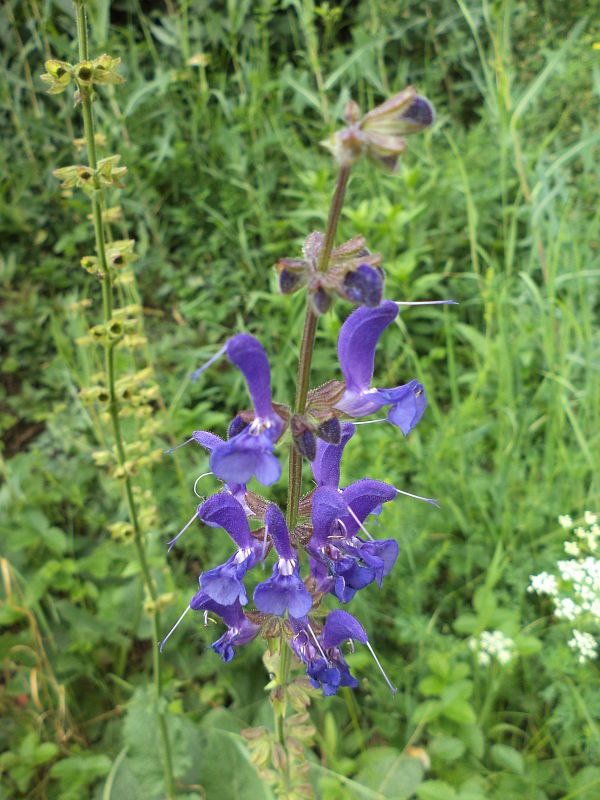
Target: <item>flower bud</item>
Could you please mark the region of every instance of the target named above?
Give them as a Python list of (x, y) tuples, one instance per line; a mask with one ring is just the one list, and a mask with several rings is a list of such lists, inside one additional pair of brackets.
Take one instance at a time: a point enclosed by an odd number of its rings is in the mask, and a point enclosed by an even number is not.
[(384, 284), (384, 277), (383, 270), (378, 267), (373, 267), (367, 264), (361, 264), (356, 270), (350, 271), (346, 274), (343, 283), (343, 290), (348, 299), (353, 303), (365, 305), (371, 307), (379, 306), (382, 300)]
[(109, 54), (104, 54), (93, 60), (93, 82), (99, 84), (115, 84), (122, 83), (125, 79), (120, 75), (116, 73), (121, 61), (121, 58), (112, 58)]
[(311, 296), (313, 306), (317, 314), (322, 314), (327, 312), (331, 306), (332, 300), (330, 296), (322, 286), (319, 286)]
[(316, 456), (316, 438), (314, 430), (308, 421), (302, 415), (293, 415), (291, 419), (291, 424), (290, 426), (295, 447), (302, 457), (306, 458), (310, 461), (314, 460)]
[(80, 87), (83, 86), (91, 86), (94, 75), (94, 68), (92, 62), (87, 60), (84, 60), (75, 65), (74, 71), (75, 73), (75, 77)]
[(280, 292), (285, 295), (293, 293), (306, 283), (307, 277), (307, 265), (302, 261), (294, 259), (280, 259), (275, 266), (278, 275)]
[(69, 63), (52, 59), (45, 62), (46, 72), (40, 76), (42, 80), (50, 85), (48, 92), (50, 94), (57, 94), (63, 92), (70, 83), (73, 77), (73, 67)]
[(328, 443), (336, 445), (340, 443), (342, 434), (341, 426), (338, 417), (334, 416), (321, 422), (318, 427), (316, 432), (318, 437)]
[(407, 148), (403, 136), (419, 132), (432, 125), (435, 120), (435, 113), (432, 105), (427, 99), (419, 95), (413, 87), (409, 87), (373, 109), (359, 120), (356, 106), (348, 103), (344, 115), (349, 125), (344, 129), (335, 133), (322, 144), (329, 149), (340, 164), (350, 165), (364, 155), (392, 172), (396, 167), (398, 156)]

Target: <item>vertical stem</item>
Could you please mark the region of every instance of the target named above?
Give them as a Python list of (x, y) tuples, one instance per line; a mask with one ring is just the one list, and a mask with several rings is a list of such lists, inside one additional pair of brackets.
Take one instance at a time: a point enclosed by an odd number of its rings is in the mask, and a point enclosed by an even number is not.
[[(310, 372), (318, 317), (314, 312), (308, 299), (300, 350), (294, 410), (295, 414), (302, 414), (305, 409), (309, 386)], [(323, 272), (327, 271), (349, 179), (351, 166), (347, 164), (341, 164), (336, 186), (332, 200), (323, 245), (318, 264), (319, 271)], [(296, 523), (302, 488), (302, 458), (292, 444), (289, 451), (289, 479), (286, 517), (288, 528), (291, 532)], [(288, 681), (289, 663), (289, 650), (282, 634), (281, 652), (280, 685), (285, 687)], [(275, 723), (276, 731), (280, 744), (285, 748), (284, 718), (283, 713), (276, 715)]]
[[(163, 763), (167, 800), (174, 800), (176, 793), (169, 736), (165, 714), (160, 705), (162, 683), (159, 646), (160, 636), (160, 614), (157, 602), (158, 595), (151, 573), (135, 504), (131, 479), (126, 470), (126, 455), (119, 415), (119, 401), (115, 388), (116, 380), (113, 342), (105, 342), (105, 365), (109, 398), (109, 409), (118, 463), (124, 473), (124, 485), (128, 511), (134, 534), (134, 544), (144, 584), (151, 601), (151, 616), (153, 647), (153, 679), (158, 709), (158, 727), (163, 749)], [(113, 306), (113, 290), (112, 271), (106, 256), (105, 230), (101, 198), (101, 187), (96, 179), (91, 197), (96, 247), (102, 275), (103, 316), (105, 325), (111, 321)], [(97, 170), (97, 160), (90, 88), (85, 86), (82, 90), (83, 119), (89, 166)], [(75, 0), (79, 54), (81, 60), (88, 60), (87, 30), (83, 0)]]
[[(301, 415), (305, 409), (309, 385), (311, 364), (318, 318), (308, 301), (300, 350), (294, 412)], [(324, 240), (318, 264), (318, 270), (324, 273), (327, 269), (342, 209), (351, 169), (350, 165), (342, 164), (340, 170), (331, 204)], [(288, 500), (286, 513), (288, 529), (292, 530), (296, 522), (299, 502), (301, 493), (302, 459), (293, 446), (290, 446)]]

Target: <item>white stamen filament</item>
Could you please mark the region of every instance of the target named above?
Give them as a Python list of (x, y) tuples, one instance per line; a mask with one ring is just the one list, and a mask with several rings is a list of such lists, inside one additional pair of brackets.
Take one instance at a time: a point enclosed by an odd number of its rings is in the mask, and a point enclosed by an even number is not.
[(261, 558), (262, 564), (262, 568), (264, 571), (264, 564), (267, 544), (268, 526), (265, 525), (265, 530), (262, 548)]
[(159, 648), (160, 652), (162, 653), (164, 647), (167, 641), (182, 621), (186, 614), (191, 610), (191, 606), (188, 606), (175, 624), (171, 629), (167, 635), (162, 641)]
[(438, 508), (440, 508), (439, 504), (437, 503), (435, 499), (425, 497), (414, 494), (398, 489), (394, 487), (397, 493), (417, 499), (431, 504)]
[(325, 661), (329, 662), (329, 660), (325, 654), (325, 653), (322, 648), (310, 624), (310, 623), (307, 622), (307, 627), (313, 638), (315, 642), (318, 649)]
[(193, 490), (197, 497), (203, 500), (204, 500), (204, 497), (198, 494), (197, 489), (196, 491), (197, 484), (201, 479), (209, 475), (212, 475), (213, 473), (209, 471), (199, 475), (194, 484)]
[(293, 559), (280, 558), (278, 562), (279, 574), (284, 576), (288, 576), (293, 574), (296, 565), (296, 561)]
[(204, 614), (204, 626), (207, 627), (209, 621), (214, 624), (217, 624), (217, 621), (212, 618), (209, 617), (209, 611), (205, 609)]
[[(339, 518), (334, 521), (339, 525), (339, 527), (342, 529), (344, 536), (348, 537), (348, 532), (347, 528), (345, 524), (341, 518)], [(327, 538), (342, 538), (344, 537), (336, 536), (331, 536)]]
[(385, 418), (378, 418), (376, 419), (363, 421), (353, 422), (354, 425), (372, 424), (382, 422), (389, 422), (389, 419)]
[(170, 552), (176, 542), (180, 537), (187, 529), (197, 517), (197, 511), (184, 527), (176, 536), (176, 537), (169, 542), (168, 552)]
[(351, 515), (358, 524), (362, 531), (366, 534), (369, 539), (369, 540), (374, 541), (373, 537), (370, 534), (366, 529), (357, 516), (350, 507), (351, 506), (348, 506), (348, 510)]
[(389, 687), (392, 692), (394, 699), (397, 692), (397, 688), (392, 685), (384, 670), (375, 653), (370, 643), (367, 640), (366, 644), (382, 674)]
[(244, 548), (238, 550), (234, 558), (234, 562), (237, 564), (241, 563), (247, 559), (252, 553), (252, 548)]
[(163, 452), (166, 454), (170, 454), (182, 447), (194, 441), (193, 437), (191, 437), (191, 438), (172, 448), (168, 449)]

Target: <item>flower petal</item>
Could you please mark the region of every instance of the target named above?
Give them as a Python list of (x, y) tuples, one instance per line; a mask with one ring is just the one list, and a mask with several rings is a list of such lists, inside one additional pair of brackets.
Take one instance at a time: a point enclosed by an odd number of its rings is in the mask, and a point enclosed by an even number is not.
[(378, 506), (385, 502), (388, 502), (396, 498), (397, 494), (395, 487), (383, 482), (366, 478), (353, 483), (343, 490), (342, 495), (343, 499), (346, 504), (346, 513), (341, 517), (350, 537), (359, 530), (359, 526), (354, 517), (347, 509), (350, 508), (355, 516), (363, 523), (367, 516), (377, 510)]
[(246, 513), (238, 501), (230, 494), (226, 492), (221, 492), (210, 497), (198, 507), (198, 516), (207, 526), (223, 528), (240, 548), (249, 548), (252, 544), (252, 539)]
[(354, 617), (344, 610), (338, 609), (330, 612), (326, 620), (321, 638), (322, 644), (326, 650), (338, 646), (343, 642), (349, 639), (356, 640), (363, 644), (367, 644), (368, 638), (364, 629)]
[(326, 486), (317, 488), (313, 496), (312, 507), (313, 536), (311, 542), (318, 546), (323, 546), (327, 544), (332, 532), (333, 526), (336, 520), (348, 515), (347, 506), (343, 498), (336, 489)]
[(341, 427), (342, 433), (342, 437), (339, 445), (329, 444), (320, 439), (317, 442), (317, 454), (315, 459), (311, 465), (313, 474), (318, 486), (327, 486), (337, 489), (339, 485), (341, 459), (344, 448), (355, 432), (355, 426), (350, 423), (343, 423)]
[(226, 352), (229, 359), (244, 375), (257, 417), (267, 419), (273, 415), (271, 400), (270, 371), (267, 355), (259, 341), (254, 337), (248, 334), (240, 334), (229, 339), (226, 345)]
[(362, 392), (369, 389), (373, 374), (375, 349), (382, 333), (398, 315), (398, 306), (389, 300), (374, 308), (368, 308), (363, 306), (355, 310), (346, 320), (341, 329), (338, 339), (338, 354), (341, 368), (345, 378), (346, 388), (349, 392)]

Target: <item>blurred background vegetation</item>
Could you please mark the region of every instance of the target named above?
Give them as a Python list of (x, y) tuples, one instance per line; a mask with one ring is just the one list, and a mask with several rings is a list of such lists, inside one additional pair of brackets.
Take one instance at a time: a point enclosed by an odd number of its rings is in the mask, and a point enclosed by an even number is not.
[[(372, 585), (350, 604), (400, 691), (394, 702), (366, 652), (349, 656), (361, 689), (312, 703), (317, 736), (311, 776), (319, 798), (536, 798), (596, 799), (600, 794), (600, 701), (596, 664), (578, 665), (550, 608), (526, 593), (530, 573), (550, 567), (562, 553), (557, 515), (600, 507), (599, 160), (600, 30), (595, 2), (436, 0), (325, 2), (282, 0), (250, 2), (99, 0), (90, 3), (90, 51), (122, 57), (123, 86), (105, 88), (95, 106), (101, 156), (119, 152), (127, 168), (118, 238), (136, 238), (135, 278), (118, 290), (143, 308), (135, 346), (120, 351), (120, 375), (144, 375), (154, 428), (128, 417), (126, 436), (146, 454), (135, 479), (153, 568), (162, 593), (173, 593), (162, 619), (168, 629), (196, 590), (198, 574), (227, 556), (225, 538), (195, 527), (166, 559), (165, 544), (194, 512), (193, 480), (208, 467), (203, 453), (190, 447), (169, 458), (159, 453), (200, 427), (220, 431), (247, 399), (241, 375), (224, 364), (193, 386), (188, 374), (235, 330), (257, 334), (271, 355), (275, 399), (291, 401), (303, 314), (303, 297), (278, 297), (272, 266), (277, 258), (298, 255), (304, 236), (325, 224), (336, 168), (318, 143), (340, 124), (340, 113), (350, 96), (366, 109), (410, 83), (433, 101), (439, 114), (434, 131), (413, 139), (395, 177), (383, 176), (362, 162), (354, 169), (338, 242), (362, 232), (371, 249), (383, 252), (389, 299), (457, 298), (458, 308), (406, 310), (381, 342), (376, 369), (377, 384), (389, 387), (418, 376), (430, 399), (427, 414), (407, 440), (385, 426), (364, 426), (346, 450), (344, 481), (368, 474), (410, 491), (439, 498), (441, 511), (402, 497), (381, 515), (378, 530), (400, 541), (400, 559), (382, 590)], [(164, 798), (148, 678), (151, 663), (150, 632), (133, 544), (117, 523), (127, 517), (120, 489), (102, 465), (108, 437), (101, 407), (82, 403), (78, 390), (94, 384), (101, 365), (98, 349), (83, 338), (100, 316), (99, 285), (78, 263), (93, 248), (88, 202), (83, 193), (62, 191), (51, 171), (84, 158), (75, 141), (83, 132), (71, 92), (49, 97), (39, 76), (48, 57), (77, 62), (73, 5), (67, 0), (6, 0), (0, 12), (2, 81), (0, 366), (2, 635), (0, 798)], [(207, 648), (217, 635), (189, 616), (164, 653), (165, 689), (182, 797), (269, 798), (248, 758), (240, 729), (272, 722), (258, 640), (225, 665)], [(340, 302), (320, 325), (312, 382), (338, 378), (335, 337), (349, 309)], [(501, 630), (515, 641), (516, 655), (508, 665), (480, 666), (466, 641), (486, 629)], [(283, 503), (285, 480), (269, 496)]]

